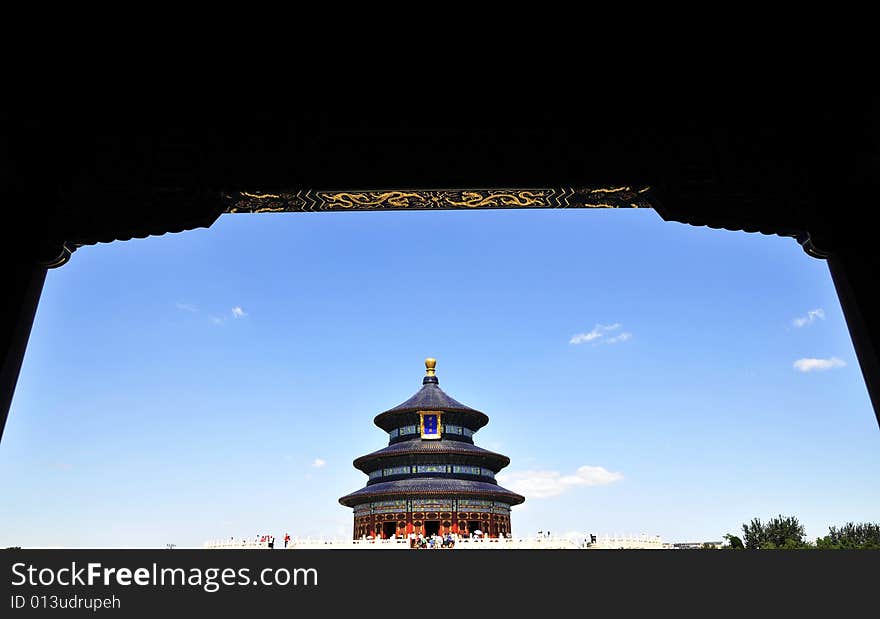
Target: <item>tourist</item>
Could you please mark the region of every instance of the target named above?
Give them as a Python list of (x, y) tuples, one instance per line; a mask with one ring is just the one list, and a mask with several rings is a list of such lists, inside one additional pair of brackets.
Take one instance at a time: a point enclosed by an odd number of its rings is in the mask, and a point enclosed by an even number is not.
[(270, 549), (274, 549), (274, 536), (269, 536), (268, 544), (268, 548)]
[(285, 533), (285, 535), (283, 539), (284, 543), (284, 548), (287, 548), (289, 543), (290, 539), (289, 533)]

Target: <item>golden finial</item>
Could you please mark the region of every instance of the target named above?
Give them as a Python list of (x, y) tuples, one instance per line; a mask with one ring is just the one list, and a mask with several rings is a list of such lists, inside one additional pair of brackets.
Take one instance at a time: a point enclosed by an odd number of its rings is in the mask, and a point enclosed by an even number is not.
[(425, 359), (426, 372), (427, 376), (434, 376), (435, 374), (436, 359), (432, 358)]

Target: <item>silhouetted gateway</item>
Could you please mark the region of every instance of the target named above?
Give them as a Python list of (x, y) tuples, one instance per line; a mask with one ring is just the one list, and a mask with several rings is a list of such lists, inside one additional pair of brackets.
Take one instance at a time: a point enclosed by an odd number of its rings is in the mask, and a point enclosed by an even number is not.
[(366, 487), (339, 499), (340, 504), (354, 509), (353, 538), (368, 536), (387, 538), (393, 535), (457, 533), (467, 535), (478, 530), (492, 538), (510, 533), (510, 507), (524, 502), (524, 497), (499, 486), (494, 475), (510, 463), (509, 457), (477, 447), (473, 441), (473, 434), (488, 423), (488, 416), (456, 401), (441, 390), (435, 372), (436, 360), (428, 358), (425, 362), (427, 372), (421, 389), (407, 401), (375, 417), (374, 423), (390, 434), (388, 447), (355, 459), (354, 466), (369, 476)]

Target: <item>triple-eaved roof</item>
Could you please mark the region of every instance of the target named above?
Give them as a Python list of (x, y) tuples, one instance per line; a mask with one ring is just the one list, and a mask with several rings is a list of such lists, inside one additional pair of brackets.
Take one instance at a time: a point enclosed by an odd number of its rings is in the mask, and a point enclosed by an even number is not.
[[(463, 404), (445, 393), (439, 386), (439, 381), (434, 373), (434, 369), (432, 365), (428, 369), (428, 375), (423, 378), (423, 385), (419, 391), (402, 403), (377, 415), (374, 420), (375, 424), (384, 429), (391, 427), (390, 420), (400, 414), (410, 413), (420, 411), (439, 411), (463, 413), (472, 417), (472, 422), (468, 424), (477, 429), (487, 424), (489, 419), (486, 414)], [(433, 359), (426, 360), (426, 365)]]

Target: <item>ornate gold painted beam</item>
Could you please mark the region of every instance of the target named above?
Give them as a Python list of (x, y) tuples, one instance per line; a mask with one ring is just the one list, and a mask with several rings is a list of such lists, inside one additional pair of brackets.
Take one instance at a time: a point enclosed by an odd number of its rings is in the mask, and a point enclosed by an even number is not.
[(540, 188), (494, 189), (344, 190), (304, 190), (274, 193), (251, 192), (223, 193), (226, 213), (299, 212), (374, 210), (524, 209), (565, 208), (652, 208), (649, 187), (637, 188), (622, 186), (610, 188)]

